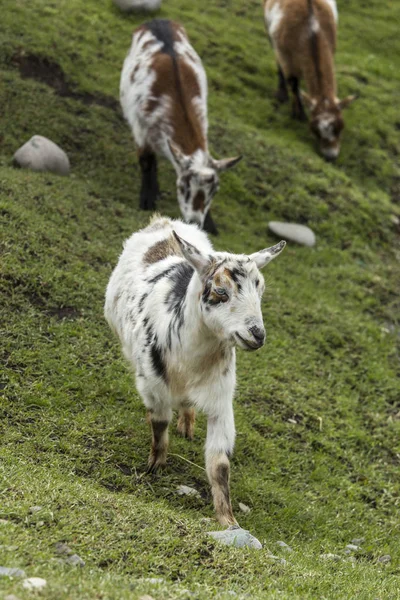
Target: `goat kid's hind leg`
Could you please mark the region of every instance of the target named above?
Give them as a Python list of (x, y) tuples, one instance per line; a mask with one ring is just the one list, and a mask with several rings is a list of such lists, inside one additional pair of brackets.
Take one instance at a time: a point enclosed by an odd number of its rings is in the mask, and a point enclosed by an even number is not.
[(165, 415), (158, 417), (154, 411), (148, 410), (148, 420), (150, 423), (152, 431), (152, 442), (151, 449), (148, 461), (148, 466), (147, 473), (156, 473), (160, 467), (165, 466), (167, 457), (169, 439), (168, 428), (171, 419), (170, 415), (166, 419)]
[(232, 407), (230, 407), (229, 413), (216, 417), (212, 417), (208, 418), (206, 449), (206, 469), (208, 478), (211, 485), (213, 500), (217, 518), (221, 525), (225, 526), (238, 525), (233, 513), (230, 496), (230, 488), (229, 484), (230, 476), (230, 465), (228, 456), (232, 453), (234, 442), (235, 432)]
[(300, 93), (299, 85), (299, 81), (297, 77), (292, 76), (288, 78), (288, 82), (291, 88), (293, 96), (292, 113), (292, 117), (298, 120), (306, 122), (307, 118), (302, 101)]
[(159, 194), (159, 190), (157, 172), (157, 159), (155, 154), (148, 148), (138, 150), (139, 161), (141, 172), (140, 208), (144, 210), (155, 210), (157, 198)]
[(281, 67), (278, 64), (278, 88), (275, 94), (275, 97), (279, 104), (282, 104), (288, 102), (289, 98), (285, 77)]
[(179, 413), (177, 428), (178, 432), (184, 437), (190, 440), (193, 440), (194, 434), (195, 416), (196, 418), (195, 409), (193, 408), (180, 408)]

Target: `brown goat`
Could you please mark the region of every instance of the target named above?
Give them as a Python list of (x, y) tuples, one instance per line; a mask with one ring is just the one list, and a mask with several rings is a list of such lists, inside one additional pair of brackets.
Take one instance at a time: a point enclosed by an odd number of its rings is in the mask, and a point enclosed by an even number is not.
[[(350, 96), (340, 101), (337, 97), (334, 61), (334, 56), (336, 45), (336, 27), (338, 15), (335, 0), (264, 0), (264, 16), (268, 32), (278, 64), (279, 87), (276, 96), (279, 102), (288, 102), (287, 83), (293, 92), (293, 117), (302, 120), (306, 119), (303, 102), (310, 108), (310, 128), (318, 139), (321, 153), (328, 160), (336, 159), (340, 150), (340, 135), (344, 126), (341, 111), (355, 100), (357, 96)], [(299, 90), (300, 79), (304, 79), (308, 94)]]

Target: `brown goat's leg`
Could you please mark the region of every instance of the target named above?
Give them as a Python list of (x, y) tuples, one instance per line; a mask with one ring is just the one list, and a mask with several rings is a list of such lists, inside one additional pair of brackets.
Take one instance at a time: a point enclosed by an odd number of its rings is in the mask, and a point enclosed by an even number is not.
[(226, 526), (237, 525), (237, 522), (233, 514), (230, 497), (229, 479), (230, 469), (229, 459), (225, 453), (211, 454), (206, 454), (206, 467), (208, 478), (211, 484), (213, 500), (217, 518), (221, 525)]
[(148, 416), (148, 420), (150, 421), (152, 432), (152, 444), (148, 462), (148, 466), (147, 473), (156, 473), (159, 468), (165, 466), (166, 462), (169, 438), (168, 433), (169, 420), (156, 420), (154, 413), (149, 411)]
[(278, 103), (282, 104), (288, 102), (289, 98), (285, 77), (281, 68), (279, 64), (278, 66), (278, 89), (275, 94), (275, 98), (277, 99)]
[(195, 409), (193, 408), (181, 408), (179, 412), (177, 427), (178, 432), (184, 437), (190, 440), (193, 440), (194, 434), (195, 416), (196, 418)]
[(142, 177), (140, 195), (140, 208), (144, 210), (155, 210), (156, 206), (156, 201), (159, 194), (159, 190), (157, 174), (157, 159), (153, 151), (148, 148), (144, 148), (138, 150), (139, 161)]
[(292, 117), (298, 120), (303, 121), (308, 120), (303, 106), (302, 100), (300, 95), (299, 82), (297, 77), (292, 76), (288, 78), (288, 82), (291, 88), (293, 96), (292, 113)]

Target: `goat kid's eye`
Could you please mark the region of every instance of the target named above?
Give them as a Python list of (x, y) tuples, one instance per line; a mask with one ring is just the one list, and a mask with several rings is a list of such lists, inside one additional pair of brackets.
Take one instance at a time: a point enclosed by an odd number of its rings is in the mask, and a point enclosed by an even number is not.
[(215, 287), (215, 292), (220, 298), (221, 296), (222, 301), (227, 301), (229, 298), (226, 289), (221, 287), (217, 287), (216, 289)]

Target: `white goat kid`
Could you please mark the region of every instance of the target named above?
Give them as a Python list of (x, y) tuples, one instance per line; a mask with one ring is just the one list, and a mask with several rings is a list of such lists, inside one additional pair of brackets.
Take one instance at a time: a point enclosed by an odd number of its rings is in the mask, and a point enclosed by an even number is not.
[(256, 350), (264, 344), (265, 334), (261, 310), (261, 299), (264, 289), (264, 281), (259, 269), (265, 266), (283, 250), (285, 242), (247, 256), (214, 251), (205, 233), (196, 226), (155, 216), (148, 227), (133, 234), (125, 243), (123, 252), (109, 282), (106, 294), (105, 315), (112, 330), (119, 336), (125, 356), (136, 371), (136, 385), (147, 409), (152, 428), (152, 445), (149, 460), (149, 471), (155, 471), (166, 462), (168, 443), (168, 428), (174, 408), (179, 410), (178, 430), (187, 437), (192, 439), (196, 407), (205, 412), (208, 418), (206, 448), (206, 469), (211, 486), (217, 518), (223, 526), (235, 524), (229, 493), (229, 459), (234, 447), (235, 430), (232, 404), (235, 386), (235, 344), (246, 350)]

